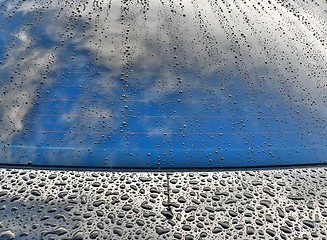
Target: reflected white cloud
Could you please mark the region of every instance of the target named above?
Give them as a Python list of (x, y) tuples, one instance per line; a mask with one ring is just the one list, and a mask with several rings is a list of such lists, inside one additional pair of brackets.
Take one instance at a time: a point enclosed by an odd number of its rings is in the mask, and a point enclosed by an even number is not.
[[(312, 131), (304, 123), (320, 122), (314, 130), (319, 133), (325, 130), (319, 118), (325, 118), (327, 66), (326, 31), (324, 25), (327, 21), (323, 11), (312, 4), (303, 5), (289, 0), (295, 9), (274, 1), (251, 4), (243, 2), (226, 3), (211, 1), (181, 1), (175, 4), (164, 1), (154, 1), (147, 3), (135, 1), (122, 2), (115, 0), (111, 1), (81, 3), (77, 1), (64, 2), (60, 1), (33, 3), (25, 1), (13, 14), (40, 14), (40, 19), (34, 20), (35, 27), (40, 26), (50, 19), (39, 33), (31, 33), (30, 29), (20, 22), (19, 31), (10, 33), (16, 38), (16, 47), (6, 49), (9, 56), (1, 66), (0, 72), (17, 72), (11, 80), (1, 85), (6, 86), (6, 94), (1, 96), (1, 118), (5, 129), (0, 138), (4, 143), (10, 143), (17, 133), (25, 128), (25, 117), (32, 112), (35, 96), (44, 75), (48, 76), (45, 87), (56, 84), (90, 84), (85, 92), (77, 88), (73, 103), (60, 106), (53, 111), (59, 115), (66, 105), (65, 113), (56, 119), (57, 125), (73, 127), (74, 131), (82, 131), (89, 128), (96, 132), (136, 132), (140, 129), (151, 135), (155, 132), (179, 131), (176, 127), (185, 125), (185, 119), (168, 120), (136, 120), (128, 117), (138, 115), (177, 115), (242, 116), (246, 123), (227, 121), (220, 125), (209, 127), (214, 122), (208, 120), (201, 126), (197, 122), (190, 120), (188, 131), (206, 131), (210, 132), (242, 130), (271, 131), (295, 131), (297, 124), (301, 130)], [(276, 130), (273, 122), (259, 120), (255, 118), (248, 122), (245, 118), (257, 115), (303, 118), (294, 123), (277, 125), (280, 129)], [(162, 108), (139, 106), (135, 101), (149, 101), (174, 101), (183, 103), (182, 107), (161, 106)], [(67, 134), (59, 138), (68, 146), (74, 146), (79, 142), (88, 145), (92, 142), (87, 135), (77, 137)], [(83, 71), (66, 80), (59, 74), (65, 66), (70, 74), (80, 67)], [(51, 96), (59, 99), (73, 97), (63, 88)], [(119, 136), (115, 144), (126, 147), (126, 138)], [(128, 144), (138, 146), (139, 139), (133, 140), (129, 137)], [(7, 12), (14, 12), (15, 4), (9, 2)], [(137, 124), (124, 126), (126, 119)], [(99, 103), (83, 100), (91, 98), (98, 99)], [(35, 40), (45, 38), (42, 42), (36, 47)], [(49, 38), (55, 46), (46, 46)], [(97, 75), (90, 75), (92, 71), (97, 71)], [(114, 100), (116, 104), (104, 102)], [(276, 103), (272, 108), (270, 102)], [(39, 125), (40, 130), (45, 126)]]
[(10, 79), (4, 79), (3, 81), (8, 83), (3, 86), (3, 91), (0, 97), (1, 107), (1, 117), (3, 128), (0, 137), (1, 142), (10, 142), (12, 138), (24, 128), (24, 124), (23, 122), (26, 115), (30, 110), (33, 105), (36, 90), (42, 78), (42, 76), (45, 72), (46, 67), (50, 62), (55, 61), (55, 57), (52, 53), (52, 49), (42, 49), (42, 48), (30, 50), (32, 40), (25, 30), (23, 30), (17, 34), (16, 33), (17, 42), (13, 49), (8, 52), (8, 57), (0, 68), (1, 73), (8, 73), (11, 75)]
[[(108, 66), (118, 73), (132, 74), (137, 79), (140, 86), (148, 84), (148, 81), (142, 81), (143, 76), (156, 77), (156, 82), (146, 88), (150, 98), (161, 97), (179, 90), (176, 84), (178, 78), (183, 78), (184, 88), (190, 85), (195, 88), (202, 84), (209, 84), (210, 88), (218, 88), (220, 80), (205, 82), (204, 78), (211, 78), (218, 75), (218, 78), (226, 78), (226, 82), (232, 82), (231, 78), (240, 76), (248, 78), (255, 88), (267, 88), (274, 94), (284, 95), (278, 88), (285, 88), (290, 96), (283, 96), (285, 100), (293, 102), (294, 98), (305, 98), (300, 104), (304, 105), (311, 101), (315, 101), (320, 107), (324, 105), (326, 75), (327, 49), (312, 33), (312, 27), (305, 26), (289, 9), (278, 3), (257, 5), (256, 7), (245, 3), (238, 3), (227, 6), (222, 3), (218, 4), (210, 1), (182, 1), (180, 5), (166, 5), (159, 2), (152, 2), (145, 6), (141, 3), (129, 2), (126, 7), (118, 1), (112, 1), (110, 11), (98, 11), (96, 16), (87, 21), (90, 27), (86, 30), (85, 36), (93, 36), (88, 42), (81, 39), (80, 45), (90, 50), (100, 59), (101, 63)], [(324, 21), (318, 20), (313, 13), (306, 11), (306, 18), (312, 19), (311, 23), (315, 25), (315, 32), (323, 28)], [(86, 20), (90, 12), (97, 12), (90, 3), (81, 14)], [(145, 14), (139, 14), (142, 8), (147, 9)], [(325, 116), (326, 112), (315, 109)], [(319, 35), (326, 37), (323, 31)], [(102, 9), (107, 9), (105, 2)], [(138, 71), (129, 72), (130, 68)], [(311, 92), (310, 96), (303, 92)]]

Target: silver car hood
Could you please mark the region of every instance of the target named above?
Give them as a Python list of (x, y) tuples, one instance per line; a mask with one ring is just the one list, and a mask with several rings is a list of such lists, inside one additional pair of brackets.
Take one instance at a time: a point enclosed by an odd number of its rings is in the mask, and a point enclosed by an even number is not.
[(327, 167), (289, 169), (210, 172), (112, 172), (90, 171), (28, 170), (6, 169), (0, 170), (0, 239), (326, 239), (327, 227)]

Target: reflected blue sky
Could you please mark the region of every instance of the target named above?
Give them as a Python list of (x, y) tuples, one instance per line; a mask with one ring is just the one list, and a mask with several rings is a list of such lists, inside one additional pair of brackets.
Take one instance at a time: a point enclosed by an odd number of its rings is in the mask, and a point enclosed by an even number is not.
[[(119, 1), (103, 2), (101, 7), (79, 1), (71, 1), (70, 5), (59, 1), (43, 2), (34, 5), (29, 1), (17, 6), (15, 2), (4, 4), (0, 10), (0, 82), (2, 91), (0, 115), (2, 127), (0, 131), (1, 149), (1, 163), (9, 164), (122, 168), (198, 168), (267, 166), (326, 163), (326, 70), (326, 49), (321, 40), (312, 36), (310, 29), (297, 26), (302, 22), (277, 3), (273, 6), (264, 3), (263, 13), (243, 3), (227, 6), (209, 1), (193, 2), (184, 0), (181, 5), (164, 5), (165, 1), (144, 6), (140, 3), (132, 1), (126, 6)], [(312, 19), (317, 26), (315, 30), (325, 34), (318, 23)], [(232, 15), (219, 10), (226, 9), (238, 13)], [(278, 19), (275, 25), (271, 26), (270, 20)], [(138, 11), (147, 9), (143, 15)]]

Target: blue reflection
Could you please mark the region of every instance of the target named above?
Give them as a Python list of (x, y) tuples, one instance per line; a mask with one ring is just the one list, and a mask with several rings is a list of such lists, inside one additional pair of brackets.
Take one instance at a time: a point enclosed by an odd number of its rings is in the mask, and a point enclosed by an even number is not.
[[(278, 72), (274, 66), (265, 65), (250, 69), (242, 70), (241, 64), (246, 63), (247, 58), (232, 62), (220, 69), (199, 67), (208, 59), (200, 57), (202, 49), (198, 49), (199, 57), (190, 65), (188, 57), (182, 59), (186, 51), (176, 52), (173, 47), (165, 56), (154, 57), (149, 48), (140, 52), (136, 62), (129, 54), (147, 44), (137, 37), (133, 51), (133, 42), (125, 44), (128, 51), (115, 50), (114, 40), (103, 43), (104, 39), (117, 38), (114, 34), (102, 32), (99, 39), (97, 26), (101, 25), (101, 20), (95, 20), (94, 29), (87, 19), (69, 18), (68, 12), (63, 14), (68, 19), (56, 18), (58, 12), (55, 7), (38, 15), (38, 11), (17, 11), (9, 18), (1, 14), (0, 55), (2, 60), (0, 71), (3, 93), (0, 113), (3, 125), (1, 132), (1, 163), (8, 164), (59, 166), (73, 166), (123, 168), (205, 168), (271, 166), (326, 163), (326, 141), (324, 116), (314, 102), (320, 95), (313, 91), (309, 97), (300, 91), (294, 91), (292, 85), (303, 87), (300, 83), (287, 78), (283, 71)], [(123, 42), (128, 33), (122, 31), (119, 35)], [(212, 63), (217, 64), (216, 59), (212, 56)], [(120, 24), (120, 20), (110, 25)]]

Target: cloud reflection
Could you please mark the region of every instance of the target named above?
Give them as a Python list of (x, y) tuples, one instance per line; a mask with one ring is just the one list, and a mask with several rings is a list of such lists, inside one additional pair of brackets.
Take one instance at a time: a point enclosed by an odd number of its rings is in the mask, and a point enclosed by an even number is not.
[(276, 2), (253, 5), (241, 2), (231, 4), (217, 3), (213, 1), (184, 1), (176, 4), (161, 1), (146, 3), (131, 1), (124, 3), (117, 1), (91, 2), (71, 1), (67, 3), (59, 1), (41, 1), (36, 4), (26, 1), (19, 6), (14, 3), (6, 3), (6, 14), (2, 14), (4, 39), (0, 52), (4, 56), (0, 67), (2, 90), (0, 115), (3, 128), (0, 138), (3, 144), (3, 162), (24, 164), (32, 159), (35, 165), (66, 165), (128, 167), (208, 167), (262, 165), (317, 163), (324, 161), (322, 157), (325, 152), (326, 80), (327, 51), (325, 45), (326, 32), (323, 27), (326, 17), (322, 14), (315, 15), (314, 4), (303, 5), (292, 2), (293, 8)]

